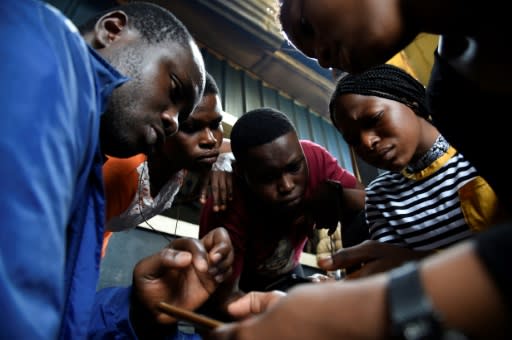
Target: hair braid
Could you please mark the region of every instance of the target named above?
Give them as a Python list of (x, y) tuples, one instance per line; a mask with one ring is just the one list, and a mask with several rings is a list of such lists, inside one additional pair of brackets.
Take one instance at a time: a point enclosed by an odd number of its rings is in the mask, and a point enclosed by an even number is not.
[(400, 102), (410, 107), (420, 116), (428, 120), (430, 115), (425, 100), (425, 89), (423, 85), (405, 71), (397, 67), (388, 64), (384, 64), (368, 70), (359, 74), (346, 74), (339, 78), (335, 89), (330, 99), (329, 108), (331, 119), (334, 123), (334, 114), (336, 107), (336, 99), (342, 95), (348, 93), (380, 97)]

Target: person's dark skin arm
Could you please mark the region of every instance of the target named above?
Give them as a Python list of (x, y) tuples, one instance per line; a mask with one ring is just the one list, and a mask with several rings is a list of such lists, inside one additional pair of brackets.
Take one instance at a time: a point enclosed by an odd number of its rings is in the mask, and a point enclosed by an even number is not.
[(231, 266), (233, 262), (233, 249), (227, 231), (222, 228), (217, 228), (204, 236), (200, 241), (186, 238), (174, 240), (168, 247), (159, 252), (140, 261), (136, 266), (133, 273), (133, 287), (130, 317), (133, 326), (140, 339), (157, 339), (173, 333), (175, 329), (176, 320), (163, 312), (157, 307), (159, 302), (166, 302), (173, 305), (190, 310), (194, 310), (201, 306), (211, 295), (218, 286), (222, 282), (231, 275)]
[[(321, 285), (303, 285), (289, 291), (288, 295), (277, 299), (260, 294), (252, 294), (251, 298), (237, 300), (230, 308), (240, 314), (250, 315), (258, 304), (254, 299), (271, 299), (258, 306), (270, 306), (263, 313), (243, 321), (227, 325), (214, 330), (208, 339), (220, 340), (225, 339), (267, 339), (265, 340), (292, 338), (297, 340), (304, 339), (362, 338), (375, 339), (388, 338), (390, 330), (386, 292), (389, 279), (388, 274), (379, 274), (364, 279), (342, 282), (325, 283)], [(436, 310), (441, 314), (445, 325), (477, 338), (503, 338), (502, 330), (506, 328), (507, 312), (500, 295), (478, 257), (471, 242), (464, 243), (421, 261), (420, 272), (425, 292), (431, 299)], [(336, 315), (335, 323), (332, 315)]]
[(332, 180), (327, 180), (319, 186), (307, 204), (308, 218), (315, 224), (316, 228), (328, 228), (331, 235), (336, 229), (339, 221), (344, 225), (349, 225), (357, 214), (364, 209), (365, 199), (365, 192), (362, 187), (350, 188), (343, 188), (339, 182)]
[(339, 250), (332, 256), (325, 257), (318, 260), (319, 267), (329, 271), (338, 269), (353, 268), (355, 267), (360, 268), (350, 273), (346, 278), (359, 278), (386, 271), (399, 266), (408, 261), (419, 260), (434, 253), (433, 251), (417, 251), (406, 248), (371, 240), (367, 240), (361, 244)]

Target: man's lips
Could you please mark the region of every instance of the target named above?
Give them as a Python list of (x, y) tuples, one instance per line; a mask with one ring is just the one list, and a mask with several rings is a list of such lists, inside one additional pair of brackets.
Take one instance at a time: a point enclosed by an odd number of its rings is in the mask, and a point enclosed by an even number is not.
[(217, 159), (219, 153), (217, 152), (213, 152), (211, 153), (204, 154), (197, 158), (196, 157), (197, 161), (202, 162), (211, 163), (213, 164)]
[(297, 197), (292, 198), (281, 202), (281, 205), (286, 206), (293, 206), (300, 202), (301, 198), (301, 196), (297, 196)]
[(388, 161), (393, 157), (394, 153), (392, 152), (394, 149), (394, 147), (390, 146), (388, 147), (386, 147), (378, 151), (379, 158), (385, 161)]

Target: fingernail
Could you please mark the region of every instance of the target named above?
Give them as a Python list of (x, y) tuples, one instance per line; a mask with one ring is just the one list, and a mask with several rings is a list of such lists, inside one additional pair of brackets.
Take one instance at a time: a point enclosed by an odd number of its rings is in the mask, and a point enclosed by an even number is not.
[(164, 256), (168, 259), (174, 261), (185, 261), (190, 260), (191, 253), (179, 251), (172, 249), (166, 249), (164, 253)]
[(321, 256), (320, 261), (322, 261), (324, 265), (331, 265), (333, 264), (333, 260), (331, 256), (330, 255), (328, 256), (322, 257)]
[(208, 265), (207, 261), (201, 258), (196, 261), (196, 267), (199, 271), (204, 272), (208, 270)]
[(223, 256), (219, 253), (214, 253), (211, 257), (211, 261), (214, 263), (218, 262), (222, 257)]

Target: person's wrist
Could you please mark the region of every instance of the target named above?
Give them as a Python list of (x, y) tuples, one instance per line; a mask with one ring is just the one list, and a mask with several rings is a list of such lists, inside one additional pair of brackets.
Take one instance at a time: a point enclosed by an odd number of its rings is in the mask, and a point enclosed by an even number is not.
[(389, 274), (389, 281), (387, 291), (387, 299), (390, 323), (390, 332), (392, 336), (401, 339), (442, 339), (443, 329), (440, 316), (435, 310), (430, 298), (426, 294), (423, 287), (417, 262), (407, 262), (407, 263), (393, 270)]

